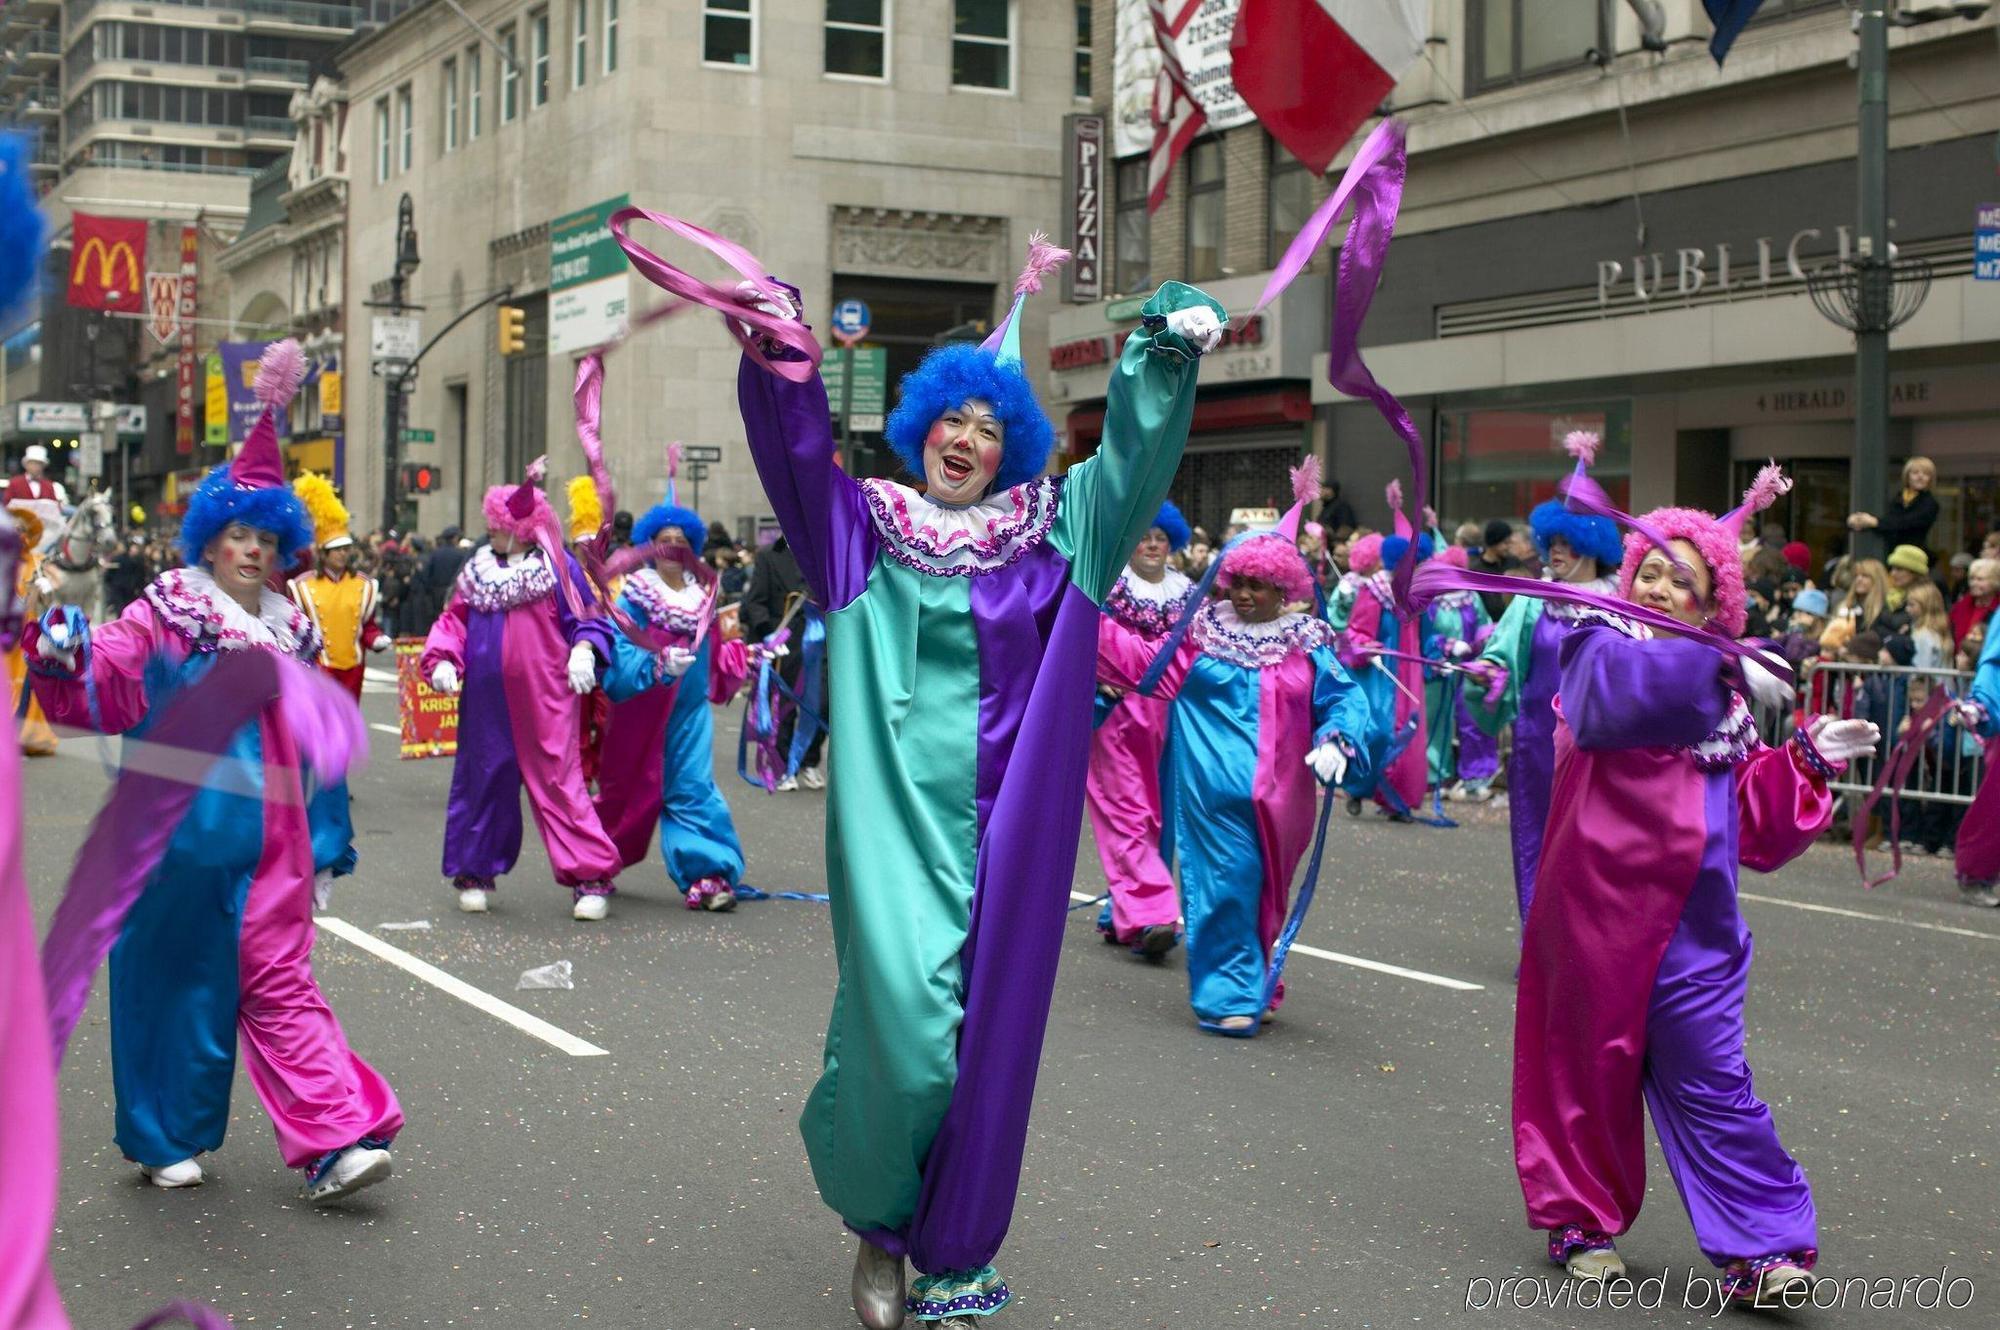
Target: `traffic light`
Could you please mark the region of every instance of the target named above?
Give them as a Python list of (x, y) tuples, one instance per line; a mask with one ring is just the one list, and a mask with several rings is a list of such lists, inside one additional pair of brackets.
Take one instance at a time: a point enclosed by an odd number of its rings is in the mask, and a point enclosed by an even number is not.
[(520, 307), (501, 304), (498, 308), (498, 350), (503, 357), (520, 353), (526, 349), (526, 312)]
[(437, 490), (441, 483), (440, 469), (431, 463), (404, 463), (401, 467), (401, 488), (406, 495), (418, 495), (429, 494)]

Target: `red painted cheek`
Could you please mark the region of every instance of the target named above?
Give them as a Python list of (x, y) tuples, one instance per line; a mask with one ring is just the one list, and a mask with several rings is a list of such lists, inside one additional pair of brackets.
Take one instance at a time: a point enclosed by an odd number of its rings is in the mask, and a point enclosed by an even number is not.
[(941, 420), (931, 426), (925, 442), (926, 448), (942, 448), (947, 441), (947, 428)]
[(981, 443), (977, 449), (978, 462), (984, 474), (989, 476), (997, 473), (1003, 453), (1003, 448), (1000, 444)]

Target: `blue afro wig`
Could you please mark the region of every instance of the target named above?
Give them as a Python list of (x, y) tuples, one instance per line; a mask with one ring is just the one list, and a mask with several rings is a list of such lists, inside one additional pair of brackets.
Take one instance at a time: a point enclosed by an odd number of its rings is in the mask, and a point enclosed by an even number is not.
[(0, 133), (0, 314), (11, 313), (33, 294), (46, 253), (46, 223), (35, 195), (27, 164), (33, 144), (27, 135), (10, 131)]
[(697, 557), (702, 553), (707, 533), (707, 525), (699, 515), (688, 509), (667, 503), (661, 503), (649, 509), (638, 519), (633, 528), (633, 540), (636, 545), (651, 544), (666, 528), (679, 528)]
[(1191, 537), (1190, 526), (1177, 506), (1170, 501), (1165, 501), (1148, 529), (1157, 528), (1166, 534), (1171, 551), (1179, 552), (1189, 544)]
[(974, 398), (991, 402), (1004, 425), (1003, 457), (993, 487), (1002, 490), (1030, 481), (1042, 472), (1053, 442), (1053, 428), (1036, 400), (1028, 380), (1016, 365), (1003, 366), (975, 343), (963, 342), (936, 347), (900, 382), (898, 403), (886, 422), (884, 437), (913, 476), (924, 477), (923, 450), (930, 428), (940, 415)]
[(255, 529), (276, 534), (281, 557), (289, 563), (314, 543), (314, 531), (303, 504), (289, 487), (239, 488), (231, 477), (229, 464), (223, 463), (211, 470), (188, 500), (178, 543), (188, 566), (200, 566), (206, 545), (230, 524), (240, 522)]
[(1624, 558), (1623, 535), (1614, 521), (1608, 518), (1571, 511), (1560, 500), (1547, 500), (1533, 509), (1529, 519), (1534, 542), (1540, 554), (1546, 559), (1551, 541), (1560, 537), (1579, 555), (1596, 559), (1601, 573), (1617, 568)]

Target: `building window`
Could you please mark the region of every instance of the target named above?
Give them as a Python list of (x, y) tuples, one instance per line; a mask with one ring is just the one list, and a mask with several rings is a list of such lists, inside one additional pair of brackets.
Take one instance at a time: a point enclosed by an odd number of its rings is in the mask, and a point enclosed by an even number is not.
[(499, 30), (499, 41), (505, 53), (501, 73), (501, 98), (500, 119), (502, 124), (514, 122), (519, 113), (519, 96), (520, 70), (518, 60), (518, 35), (514, 26), (510, 25)]
[(588, 80), (588, 0), (572, 0), (571, 11), (572, 45), (572, 87), (583, 87)]
[(548, 103), (550, 91), (549, 79), (551, 54), (550, 45), (550, 20), (548, 11), (543, 9), (530, 14), (528, 21), (530, 33), (530, 108), (540, 108)]
[(1221, 139), (1211, 136), (1193, 143), (1185, 155), (1187, 183), (1186, 196), (1186, 268), (1191, 282), (1220, 277), (1225, 223), (1224, 175)]
[(703, 32), (703, 64), (754, 69), (756, 0), (702, 0)]
[(831, 75), (879, 80), (888, 77), (888, 0), (827, 0), (824, 41), (824, 71)]
[(1131, 293), (1144, 289), (1149, 283), (1150, 222), (1147, 208), (1148, 158), (1140, 157), (1119, 163), (1116, 169), (1115, 282), (1118, 293)]
[(1075, 7), (1076, 28), (1073, 61), (1074, 97), (1087, 100), (1091, 95), (1092, 41), (1092, 7), (1088, 0), (1076, 0)]
[(406, 173), (413, 168), (414, 133), (413, 90), (407, 83), (396, 92), (398, 118), (399, 170)]
[(606, 74), (615, 73), (618, 67), (619, 48), (618, 44), (620, 12), (620, 0), (602, 0), (603, 46), (603, 69)]
[(1601, 26), (1609, 8), (1594, 0), (1470, 0), (1469, 16), (1473, 33), (1468, 60), (1473, 66), (1468, 82), (1477, 91), (1582, 66), (1590, 49), (1607, 50), (1608, 39)]
[(1014, 8), (1013, 0), (953, 0), (952, 83), (953, 87), (1006, 92), (1011, 90)]
[(1311, 216), (1314, 206), (1314, 190), (1311, 172), (1275, 139), (1269, 139), (1269, 159), (1267, 181), (1267, 212), (1269, 229), (1266, 262), (1275, 265)]
[(456, 57), (446, 59), (442, 65), (443, 94), (444, 148), (447, 153), (454, 151), (459, 147), (460, 119), (458, 65)]
[(376, 100), (374, 111), (376, 146), (376, 180), (380, 183), (390, 178), (392, 155), (390, 107), (388, 97)]
[(465, 55), (467, 82), (467, 141), (476, 140), (482, 131), (483, 106), (482, 53), (477, 46), (467, 48)]

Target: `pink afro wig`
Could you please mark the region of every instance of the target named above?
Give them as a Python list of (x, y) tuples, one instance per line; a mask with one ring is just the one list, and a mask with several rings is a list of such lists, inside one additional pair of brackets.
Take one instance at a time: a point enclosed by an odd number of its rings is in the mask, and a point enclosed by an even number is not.
[(1450, 545), (1437, 553), (1436, 557), (1439, 562), (1461, 570), (1468, 568), (1468, 558), (1466, 550), (1462, 546)]
[(1309, 568), (1291, 540), (1278, 533), (1258, 533), (1245, 540), (1228, 553), (1218, 574), (1218, 584), (1226, 590), (1239, 577), (1265, 581), (1278, 587), (1288, 602), (1306, 601), (1312, 598), (1312, 581)]
[(507, 533), (522, 541), (531, 542), (554, 521), (553, 513), (545, 494), (538, 489), (532, 490), (534, 509), (526, 518), (516, 518), (510, 510), (509, 501), (519, 487), (514, 484), (490, 487), (484, 496), (482, 509), (489, 531)]
[(1381, 551), (1384, 537), (1378, 533), (1371, 533), (1351, 542), (1348, 559), (1350, 570), (1361, 576), (1371, 575), (1383, 565)]
[[(1642, 520), (1667, 539), (1684, 539), (1693, 545), (1710, 571), (1715, 612), (1712, 625), (1732, 637), (1740, 635), (1746, 626), (1747, 604), (1744, 576), (1736, 537), (1709, 513), (1698, 509), (1661, 508), (1644, 515)], [(1629, 599), (1638, 567), (1654, 547), (1647, 537), (1635, 531), (1625, 535), (1624, 557), (1619, 574), (1619, 594)]]

